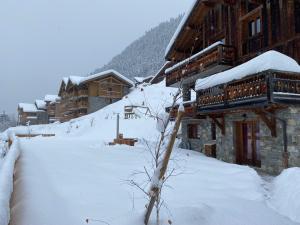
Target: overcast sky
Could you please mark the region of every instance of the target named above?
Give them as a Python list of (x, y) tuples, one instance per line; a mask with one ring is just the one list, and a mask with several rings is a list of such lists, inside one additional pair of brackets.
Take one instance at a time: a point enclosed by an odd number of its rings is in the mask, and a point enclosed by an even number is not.
[(168, 19), (186, 11), (193, 0), (24, 0), (0, 0), (0, 111), (5, 110), (10, 113), (15, 113), (18, 102), (32, 102), (36, 99), (41, 98), (46, 94), (56, 94), (62, 76), (77, 75), (84, 75), (105, 64), (114, 56), (119, 53), (129, 44), (149, 29)]

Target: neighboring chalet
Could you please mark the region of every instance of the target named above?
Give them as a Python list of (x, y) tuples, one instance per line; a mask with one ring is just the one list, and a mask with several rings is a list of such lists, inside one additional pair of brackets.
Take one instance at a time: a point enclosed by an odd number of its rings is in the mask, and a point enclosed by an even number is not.
[(42, 104), (42, 101), (37, 100), (35, 103), (35, 104), (24, 103), (20, 103), (18, 106), (18, 125), (24, 125), (22, 126), (30, 125), (47, 124), (48, 122), (48, 117), (46, 112), (45, 109), (42, 109), (44, 105), (40, 105)]
[[(165, 71), (167, 86), (182, 87), (186, 113), (182, 126), (182, 147), (204, 152), (227, 162), (253, 166), (269, 173), (278, 173), (285, 168), (300, 165), (300, 50), (300, 0), (218, 0), (214, 1), (202, 0), (195, 0), (193, 5), (180, 24), (166, 51), (166, 59), (174, 64)], [(191, 99), (191, 90), (197, 91), (197, 99)]]
[(52, 123), (60, 121), (56, 116), (58, 113), (59, 109), (60, 97), (56, 95), (46, 95), (44, 99), (45, 105), (46, 105), (46, 109), (45, 109), (47, 113), (49, 121), (49, 123)]
[(59, 114), (57, 117), (61, 118), (62, 122), (88, 114), (96, 111), (121, 99), (129, 93), (130, 88), (134, 86), (133, 82), (124, 76), (117, 72), (113, 70), (109, 70), (86, 77), (77, 77), (73, 76), (63, 79), (61, 85), (59, 92), (59, 97), (61, 98), (59, 106)]

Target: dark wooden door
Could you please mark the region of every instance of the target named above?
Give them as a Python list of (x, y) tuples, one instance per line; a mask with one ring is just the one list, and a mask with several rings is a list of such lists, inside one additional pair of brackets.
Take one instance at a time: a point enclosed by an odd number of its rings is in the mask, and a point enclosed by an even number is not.
[(240, 122), (236, 122), (235, 125), (235, 142), (236, 158), (236, 162), (237, 164), (254, 166), (259, 167), (261, 166), (260, 158), (259, 137), (259, 126), (257, 121), (244, 121)]

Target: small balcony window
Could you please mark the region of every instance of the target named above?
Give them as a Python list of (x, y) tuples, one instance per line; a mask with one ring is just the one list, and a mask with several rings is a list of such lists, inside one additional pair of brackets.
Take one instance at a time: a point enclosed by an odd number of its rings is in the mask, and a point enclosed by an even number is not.
[(249, 37), (252, 37), (258, 35), (260, 32), (261, 34), (261, 19), (259, 18), (255, 19), (257, 20), (253, 20), (249, 22), (248, 27), (249, 33)]

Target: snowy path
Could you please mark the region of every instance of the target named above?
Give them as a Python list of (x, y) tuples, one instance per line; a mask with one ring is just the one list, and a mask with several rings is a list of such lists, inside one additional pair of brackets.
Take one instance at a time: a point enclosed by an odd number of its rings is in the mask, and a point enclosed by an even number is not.
[[(124, 180), (129, 179), (132, 172), (143, 167), (147, 162), (148, 154), (141, 148), (133, 148), (121, 146), (112, 147), (104, 146), (94, 140), (62, 139), (46, 139), (37, 138), (30, 140), (21, 140), (22, 153), (16, 168), (15, 188), (12, 203), (12, 216), (11, 225), (84, 225), (87, 218), (102, 220), (112, 225), (140, 225), (146, 201), (141, 193), (128, 185)], [(171, 219), (175, 225), (287, 225), (297, 225), (286, 217), (280, 215), (267, 206), (261, 180), (254, 171), (248, 168), (224, 163), (204, 157), (200, 154), (181, 150), (175, 152), (177, 161), (176, 166), (185, 174), (170, 179), (171, 189), (165, 189), (164, 196), (171, 214), (164, 210), (165, 225), (167, 219)], [(92, 222), (89, 224), (104, 224), (97, 222)]]

